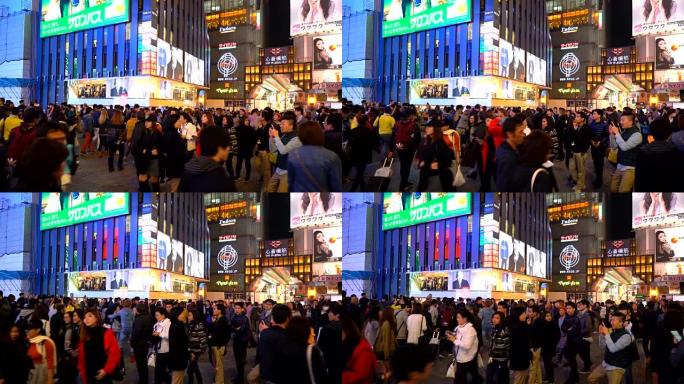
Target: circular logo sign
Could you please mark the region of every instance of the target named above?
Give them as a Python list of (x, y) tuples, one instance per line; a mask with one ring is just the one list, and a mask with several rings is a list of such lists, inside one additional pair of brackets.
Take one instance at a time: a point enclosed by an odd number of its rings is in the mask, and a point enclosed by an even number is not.
[(219, 59), (217, 63), (217, 68), (219, 72), (223, 77), (227, 77), (233, 75), (237, 71), (238, 67), (238, 60), (231, 52), (227, 52), (222, 55)]
[(579, 263), (580, 255), (579, 251), (572, 245), (568, 245), (560, 252), (559, 259), (560, 263), (566, 270), (566, 271), (574, 267)]
[(578, 57), (573, 53), (566, 53), (561, 59), (559, 63), (559, 68), (566, 78), (572, 76), (578, 72), (580, 68), (580, 62)]
[(237, 263), (238, 259), (238, 252), (230, 245), (226, 245), (220, 250), (217, 256), (217, 260), (219, 265), (225, 270), (231, 268)]

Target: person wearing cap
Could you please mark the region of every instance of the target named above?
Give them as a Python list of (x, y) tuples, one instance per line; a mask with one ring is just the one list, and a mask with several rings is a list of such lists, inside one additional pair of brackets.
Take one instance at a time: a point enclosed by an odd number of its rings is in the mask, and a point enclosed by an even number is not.
[(417, 157), (420, 174), (418, 188), (418, 192), (423, 192), (428, 190), (430, 177), (439, 176), (440, 186), (439, 191), (445, 192), (451, 190), (453, 176), (450, 170), (451, 162), (454, 158), (454, 153), (444, 140), (442, 126), (449, 126), (435, 118), (433, 118), (426, 123), (425, 132), (425, 137), (418, 151)]

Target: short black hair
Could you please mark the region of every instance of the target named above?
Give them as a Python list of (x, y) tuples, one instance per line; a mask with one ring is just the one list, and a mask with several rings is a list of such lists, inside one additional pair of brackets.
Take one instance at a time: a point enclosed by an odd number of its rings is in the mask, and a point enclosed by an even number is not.
[(659, 141), (663, 141), (668, 139), (672, 135), (672, 130), (670, 124), (668, 120), (663, 118), (659, 118), (652, 121), (650, 125), (650, 131), (654, 139)]
[(613, 317), (619, 317), (623, 323), (625, 322), (626, 318), (626, 317), (623, 313), (619, 312), (615, 312), (610, 315)]
[(155, 313), (159, 313), (165, 316), (166, 319), (167, 317), (168, 319), (169, 315), (166, 309), (162, 306), (163, 307), (159, 307), (155, 308)]
[(292, 313), (290, 309), (286, 305), (282, 304), (276, 304), (273, 308), (271, 313), (273, 322), (277, 324), (283, 324), (292, 317)]
[(219, 149), (220, 148), (227, 148), (230, 144), (230, 138), (227, 132), (223, 129), (216, 126), (211, 125), (206, 127), (201, 131), (199, 136), (200, 142), (200, 150), (202, 156), (211, 157), (215, 156)]
[(573, 308), (576, 309), (577, 309), (577, 305), (573, 302), (571, 301), (569, 301), (565, 303), (566, 307), (568, 306)]
[(520, 119), (516, 117), (509, 117), (504, 120), (503, 125), (503, 132), (505, 136), (509, 133), (514, 133), (518, 126), (522, 125), (523, 121)]
[(394, 379), (398, 382), (409, 380), (411, 373), (418, 372), (423, 372), (429, 364), (433, 362), (432, 355), (429, 350), (428, 346), (413, 344), (405, 344), (397, 347), (394, 354), (391, 359), (391, 368)]
[(281, 121), (286, 120), (292, 121), (291, 122), (293, 126), (296, 125), (296, 117), (294, 113), (290, 111), (287, 111), (283, 113), (281, 117)]

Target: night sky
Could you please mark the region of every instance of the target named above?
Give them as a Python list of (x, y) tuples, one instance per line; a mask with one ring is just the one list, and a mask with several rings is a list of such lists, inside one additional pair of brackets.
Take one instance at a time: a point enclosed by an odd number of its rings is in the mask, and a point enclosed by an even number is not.
[(289, 1), (277, 0), (264, 0), (263, 5), (263, 9), (264, 15), (263, 19), (264, 41), (264, 47), (274, 47), (290, 45), (292, 43), (289, 34), (289, 16), (290, 10), (289, 5)]
[[(605, 0), (606, 4), (605, 9), (604, 21), (607, 34), (606, 43), (607, 47), (617, 47), (634, 45), (631, 34), (631, 22), (632, 18), (631, 11), (631, 1), (625, 0)], [(631, 0), (634, 1), (644, 1), (642, 0)]]
[(290, 198), (288, 193), (266, 193), (262, 195), (263, 197), (263, 202), (262, 217), (265, 240), (274, 240), (288, 238), (292, 238), (292, 233), (290, 229)]
[(606, 240), (615, 240), (635, 237), (633, 236), (631, 221), (632, 223), (631, 193), (605, 193), (604, 215), (606, 226)]

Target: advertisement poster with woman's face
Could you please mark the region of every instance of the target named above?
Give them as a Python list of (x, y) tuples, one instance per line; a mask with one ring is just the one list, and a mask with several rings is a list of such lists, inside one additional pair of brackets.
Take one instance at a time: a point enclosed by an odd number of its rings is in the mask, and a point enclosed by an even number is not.
[(342, 14), (342, 0), (290, 0), (290, 35), (293, 36), (316, 34), (331, 32), (341, 28)]
[(324, 35), (313, 37), (313, 44), (314, 70), (337, 69), (342, 67), (342, 34), (337, 34), (333, 35)]
[(513, 256), (509, 258), (508, 263), (508, 270), (514, 272), (524, 274), (526, 269), (525, 257), (526, 253), (525, 243), (519, 240), (515, 239), (513, 242), (514, 248), (513, 252)]
[(342, 207), (342, 193), (313, 192), (309, 193), (290, 193), (290, 224), (291, 228), (337, 225), (341, 225)]
[(342, 257), (342, 227), (332, 227), (330, 228), (321, 228), (313, 230), (313, 246), (314, 262), (322, 262), (339, 261)]
[(656, 262), (684, 261), (684, 227), (675, 227), (671, 228), (666, 228), (655, 230), (655, 250)]
[(677, 31), (681, 31), (682, 25), (684, 21), (684, 0), (632, 0), (632, 36), (647, 35), (654, 35)]
[(635, 228), (684, 224), (684, 193), (656, 192), (649, 192), (645, 193), (632, 193), (632, 227)]
[(655, 47), (656, 69), (661, 70), (684, 68), (684, 34), (675, 34), (677, 35), (663, 36), (655, 38)]

